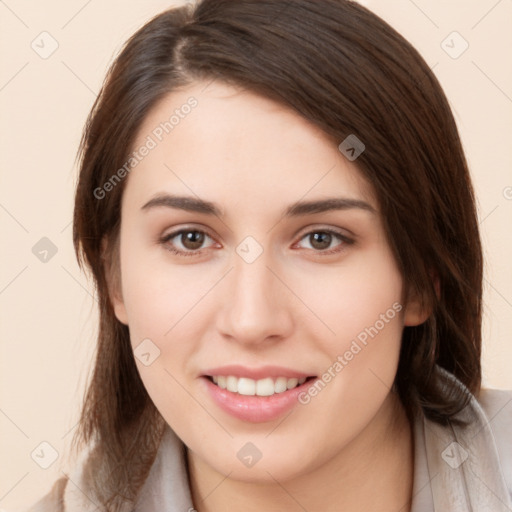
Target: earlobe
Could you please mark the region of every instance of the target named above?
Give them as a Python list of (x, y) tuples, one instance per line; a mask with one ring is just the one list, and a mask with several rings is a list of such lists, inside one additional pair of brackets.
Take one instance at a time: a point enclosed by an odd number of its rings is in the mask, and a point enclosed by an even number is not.
[(405, 309), (404, 318), (404, 326), (416, 326), (421, 324), (425, 322), (431, 314), (430, 310), (421, 304), (421, 301), (413, 300), (408, 303)]
[[(422, 324), (429, 318), (432, 313), (433, 308), (432, 303), (432, 299), (428, 300), (425, 296), (421, 297), (419, 293), (411, 293), (410, 299), (407, 302), (404, 314), (404, 326), (416, 326)], [(434, 270), (430, 268), (429, 273), (433, 286), (433, 290), (438, 301), (440, 300), (441, 294), (441, 287), (438, 273)]]
[(102, 259), (109, 296), (116, 318), (125, 325), (128, 325), (128, 319), (121, 288), (121, 278), (119, 252), (119, 238), (113, 243), (113, 247), (109, 247), (109, 242), (106, 237), (102, 240), (101, 249)]
[(115, 315), (118, 320), (125, 325), (128, 325), (128, 320), (126, 310), (123, 299), (116, 294), (114, 295), (110, 294), (110, 296)]
[[(416, 326), (425, 322), (432, 313), (431, 301), (417, 292), (411, 293), (406, 303), (404, 314), (404, 326)], [(437, 292), (437, 286), (435, 286), (436, 290)]]

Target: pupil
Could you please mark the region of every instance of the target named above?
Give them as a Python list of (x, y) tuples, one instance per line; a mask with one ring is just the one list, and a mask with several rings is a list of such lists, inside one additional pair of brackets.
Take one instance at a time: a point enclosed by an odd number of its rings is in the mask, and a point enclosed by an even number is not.
[(316, 233), (312, 234), (313, 238), (312, 246), (319, 249), (324, 249), (330, 246), (332, 235), (329, 233), (323, 233), (319, 232), (321, 233)]
[(195, 249), (199, 248), (202, 244), (204, 239), (204, 235), (201, 233), (197, 231), (190, 231), (185, 233), (185, 241), (184, 246), (188, 248), (189, 249)]

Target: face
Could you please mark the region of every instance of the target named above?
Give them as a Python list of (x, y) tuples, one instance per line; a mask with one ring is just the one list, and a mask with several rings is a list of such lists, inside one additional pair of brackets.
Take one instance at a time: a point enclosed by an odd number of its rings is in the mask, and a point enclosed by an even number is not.
[(123, 196), (120, 235), (120, 281), (112, 293), (117, 319), (128, 325), (138, 370), (152, 400), (161, 414), (198, 460), (208, 467), (241, 480), (269, 480), (269, 473), (283, 481), (321, 466), (355, 442), (389, 403), (390, 391), (396, 372), (403, 326), (422, 322), (413, 304), (402, 306), (402, 279), (385, 236), (377, 200), (355, 165), (339, 152), (338, 144), (297, 114), (265, 98), (215, 82), (209, 85), (198, 83), (168, 95), (147, 115), (133, 148), (142, 157), (129, 174)]

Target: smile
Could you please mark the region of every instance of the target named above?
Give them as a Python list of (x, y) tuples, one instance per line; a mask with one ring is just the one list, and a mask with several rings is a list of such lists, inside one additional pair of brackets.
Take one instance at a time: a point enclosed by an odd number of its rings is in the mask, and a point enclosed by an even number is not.
[(209, 377), (210, 380), (220, 388), (237, 394), (248, 396), (270, 396), (281, 393), (295, 388), (301, 385), (309, 378), (315, 378), (313, 377), (290, 378), (284, 377), (278, 377), (276, 378), (268, 377), (256, 380), (251, 378), (231, 376), (218, 375)]
[[(291, 370), (275, 369), (269, 371), (269, 367), (257, 371), (245, 369), (241, 371), (239, 367), (231, 367), (229, 372), (225, 367), (221, 370), (202, 375), (203, 389), (213, 402), (223, 411), (233, 417), (245, 422), (258, 423), (277, 420), (298, 404), (298, 396), (309, 388), (318, 379), (314, 376), (307, 376)], [(251, 377), (240, 376), (240, 372), (243, 376), (252, 373)], [(220, 371), (224, 371), (224, 375), (220, 375)], [(238, 376), (231, 375), (238, 372)], [(273, 373), (272, 377), (267, 375)]]

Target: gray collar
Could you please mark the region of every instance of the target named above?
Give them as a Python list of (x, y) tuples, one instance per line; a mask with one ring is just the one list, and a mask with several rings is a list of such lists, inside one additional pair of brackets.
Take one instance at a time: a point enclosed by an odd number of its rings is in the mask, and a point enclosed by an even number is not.
[[(423, 417), (417, 419), (414, 426), (415, 456), (412, 512), (436, 511), (465, 512), (512, 512), (512, 500), (501, 465), (495, 440), (490, 424), (490, 420), (473, 395), (468, 405), (456, 416), (470, 422), (465, 428), (451, 424), (444, 427)], [(451, 381), (469, 393), (460, 381), (443, 369), (439, 368), (447, 380)], [(491, 394), (496, 391), (488, 390)], [(512, 427), (510, 423), (508, 430)]]

